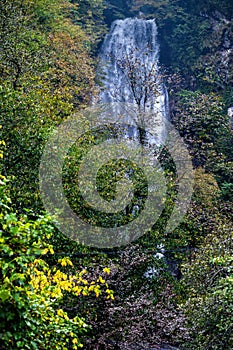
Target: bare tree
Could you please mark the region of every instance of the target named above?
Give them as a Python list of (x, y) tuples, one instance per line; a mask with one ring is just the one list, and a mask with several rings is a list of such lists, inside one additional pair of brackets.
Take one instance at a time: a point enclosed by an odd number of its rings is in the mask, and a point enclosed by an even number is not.
[(127, 107), (131, 106), (132, 108), (130, 115), (133, 119), (139, 134), (139, 140), (141, 144), (145, 144), (150, 130), (154, 133), (156, 129), (156, 124), (161, 123), (161, 118), (162, 110), (165, 106), (160, 105), (159, 97), (164, 93), (163, 89), (162, 76), (159, 71), (157, 60), (153, 60), (154, 55), (151, 55), (151, 49), (149, 45), (143, 51), (136, 47), (132, 48), (121, 48), (121, 53), (118, 58), (115, 53), (110, 58), (116, 68), (117, 75), (115, 89), (111, 93), (115, 102), (126, 103)]
[(126, 79), (128, 85), (131, 91), (133, 99), (137, 106), (139, 112), (146, 112), (147, 102), (149, 107), (151, 107), (151, 103), (154, 103), (155, 97), (159, 95), (160, 91), (160, 87), (161, 77), (158, 71), (157, 61), (150, 63), (148, 59), (149, 57), (149, 47), (141, 54), (137, 48), (129, 50), (124, 50), (122, 57), (119, 59), (115, 57), (117, 64), (123, 73)]

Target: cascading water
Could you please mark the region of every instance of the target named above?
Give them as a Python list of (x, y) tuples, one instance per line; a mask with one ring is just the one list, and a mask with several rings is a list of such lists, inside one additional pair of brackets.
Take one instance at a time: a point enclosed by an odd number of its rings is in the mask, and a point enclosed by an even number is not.
[[(110, 32), (106, 37), (102, 46), (100, 57), (100, 63), (103, 87), (99, 95), (99, 102), (106, 104), (114, 104), (120, 106), (131, 106), (131, 113), (126, 112), (130, 117), (134, 119), (136, 127), (129, 127), (127, 131), (129, 137), (138, 138), (141, 130), (145, 130), (145, 138), (149, 145), (162, 144), (165, 137), (165, 132), (164, 121), (168, 114), (167, 101), (167, 93), (165, 88), (161, 81), (158, 64), (159, 52), (159, 44), (157, 38), (157, 27), (154, 20), (148, 20), (128, 18), (124, 20), (116, 20), (112, 25)], [(116, 107), (113, 111), (114, 114), (122, 114), (122, 108)]]
[[(119, 115), (119, 121), (121, 121), (122, 113), (125, 117), (124, 120), (127, 124), (129, 118), (134, 120), (133, 126), (127, 127), (125, 134), (126, 138), (134, 139), (141, 142), (140, 135), (140, 128), (145, 130), (144, 142), (143, 146), (152, 147), (152, 158), (154, 155), (154, 146), (160, 146), (165, 143), (166, 135), (166, 120), (168, 117), (168, 98), (167, 91), (162, 81), (159, 69), (159, 45), (157, 37), (157, 27), (154, 20), (148, 20), (128, 18), (124, 20), (117, 20), (113, 23), (109, 34), (105, 37), (100, 54), (100, 63), (102, 79), (102, 89), (99, 95), (99, 101), (100, 103), (114, 106), (111, 112), (114, 116)], [(158, 274), (160, 272), (152, 266), (145, 273), (145, 277), (150, 278)], [(154, 258), (161, 259), (169, 265), (169, 260), (164, 256), (165, 249), (160, 250), (162, 253), (157, 253)], [(132, 206), (132, 216), (136, 216), (140, 208), (140, 204)]]

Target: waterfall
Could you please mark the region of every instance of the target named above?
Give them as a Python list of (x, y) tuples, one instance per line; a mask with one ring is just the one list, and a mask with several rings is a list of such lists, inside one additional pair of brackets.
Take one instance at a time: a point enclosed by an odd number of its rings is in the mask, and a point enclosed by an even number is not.
[[(149, 20), (128, 18), (124, 20), (117, 20), (112, 24), (110, 32), (106, 36), (101, 49), (100, 56), (100, 78), (102, 85), (99, 95), (99, 102), (103, 104), (112, 105), (111, 114), (115, 121), (119, 114), (119, 121), (124, 121), (127, 125), (125, 132), (125, 138), (135, 140), (147, 147), (149, 156), (153, 160), (147, 164), (154, 167), (153, 158), (155, 155), (155, 147), (163, 145), (166, 139), (166, 120), (168, 117), (168, 97), (166, 88), (163, 83), (159, 67), (159, 43), (157, 37), (157, 27), (154, 20)], [(143, 275), (147, 278), (153, 277), (162, 271), (154, 267), (150, 267)], [(131, 211), (132, 217), (136, 218), (140, 212), (141, 203), (140, 200), (132, 206)], [(156, 182), (152, 181), (148, 189), (148, 193), (156, 193), (158, 188)], [(154, 257), (167, 262), (165, 255), (158, 252)], [(140, 130), (144, 130), (143, 142), (140, 134)]]
[(131, 113), (128, 109), (125, 113), (135, 121), (135, 127), (128, 127), (127, 133), (129, 137), (138, 138), (141, 130), (145, 131), (145, 138), (150, 145), (159, 144), (163, 143), (165, 135), (164, 119), (168, 116), (167, 99), (167, 92), (162, 82), (158, 64), (159, 54), (159, 45), (157, 37), (157, 27), (154, 20), (134, 19), (128, 18), (124, 20), (116, 20), (112, 25), (110, 32), (106, 36), (101, 49), (100, 56), (100, 63), (102, 79), (102, 89), (99, 95), (99, 103), (114, 104), (118, 106), (114, 108), (112, 114), (122, 114), (122, 106), (130, 106)]

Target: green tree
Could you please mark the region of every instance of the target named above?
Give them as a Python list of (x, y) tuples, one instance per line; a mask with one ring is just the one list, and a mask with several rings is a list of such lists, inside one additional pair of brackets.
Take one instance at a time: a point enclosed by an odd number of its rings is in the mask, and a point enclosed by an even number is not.
[[(54, 254), (53, 246), (49, 243), (55, 231), (51, 223), (51, 218), (42, 215), (31, 220), (28, 215), (18, 215), (12, 210), (7, 181), (1, 174), (0, 179), (0, 204), (1, 208), (0, 221), (0, 241), (1, 245), (0, 254), (0, 279), (1, 283), (0, 292), (0, 343), (1, 349), (36, 349), (76, 349), (84, 346), (80, 338), (89, 326), (77, 310), (71, 315), (66, 308), (65, 301), (70, 296), (74, 303), (79, 299), (93, 293), (97, 298), (103, 291), (108, 299), (113, 299), (113, 291), (109, 289), (101, 275), (89, 282), (86, 278), (87, 270), (78, 271), (68, 257), (63, 257), (56, 262), (56, 266), (50, 266), (46, 260), (48, 254)], [(110, 273), (110, 269), (103, 269), (102, 274)], [(87, 309), (86, 314), (91, 313), (91, 308)]]
[(57, 0), (50, 3), (46, 0), (33, 2), (25, 0), (6, 1), (1, 2), (0, 23), (1, 32), (0, 67), (1, 71), (0, 86), (1, 103), (0, 112), (2, 127), (2, 137), (7, 144), (4, 160), (4, 174), (14, 176), (12, 196), (18, 207), (23, 207), (32, 205), (38, 209), (40, 205), (40, 199), (38, 193), (38, 174), (39, 162), (44, 143), (51, 129), (74, 111), (78, 107), (89, 102), (94, 89), (94, 77), (93, 62), (90, 57), (86, 46), (87, 38), (80, 26), (73, 24), (69, 18), (70, 10), (75, 6), (64, 0)]
[[(199, 91), (190, 91), (184, 90), (179, 93), (179, 99), (173, 114), (173, 121), (175, 125), (188, 144), (194, 161), (195, 166), (204, 166), (208, 168), (212, 161), (214, 155), (221, 163), (221, 154), (218, 150), (218, 141), (228, 134), (230, 127), (228, 118), (225, 111), (224, 105), (220, 97), (214, 93), (208, 94), (204, 94)], [(216, 159), (214, 161), (216, 164)]]
[(77, 4), (77, 7), (72, 10), (72, 18), (73, 22), (81, 26), (88, 37), (88, 41), (87, 43), (90, 47), (93, 53), (97, 54), (98, 47), (104, 36), (107, 30), (106, 25), (104, 21), (104, 12), (107, 6), (103, 0), (69, 0), (73, 4)]
[(233, 324), (232, 320), (233, 300), (232, 296), (233, 292), (232, 257), (233, 250), (232, 243), (232, 226), (231, 222), (225, 222), (220, 220), (217, 228), (207, 236), (200, 249), (193, 254), (191, 262), (184, 264), (183, 268), (184, 278), (183, 283), (186, 283), (186, 301), (182, 307), (187, 317), (187, 326), (190, 330), (190, 340), (184, 345), (188, 349), (198, 348), (198, 349), (225, 350), (232, 349), (233, 343), (232, 330)]

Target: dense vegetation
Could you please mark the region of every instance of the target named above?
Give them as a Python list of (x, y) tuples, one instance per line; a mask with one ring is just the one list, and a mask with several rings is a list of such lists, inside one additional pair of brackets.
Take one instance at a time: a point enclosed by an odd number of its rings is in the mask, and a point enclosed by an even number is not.
[[(1, 0), (0, 7), (0, 100), (1, 149), (0, 206), (0, 348), (9, 350), (22, 349), (76, 349), (81, 346), (87, 349), (148, 349), (153, 345), (167, 343), (186, 349), (215, 350), (229, 350), (233, 348), (233, 333), (232, 216), (233, 174), (232, 146), (233, 142), (232, 121), (227, 113), (228, 108), (233, 106), (232, 3), (223, 1), (130, 0), (126, 1), (78, 0)], [(163, 214), (151, 231), (126, 247), (104, 250), (86, 247), (65, 237), (54, 225), (51, 218), (45, 215), (39, 191), (39, 165), (44, 146), (52, 130), (71, 114), (90, 104), (93, 95), (97, 94), (96, 73), (98, 49), (110, 23), (115, 19), (137, 15), (146, 18), (155, 18), (159, 28), (163, 74), (169, 92), (171, 120), (188, 145), (195, 170), (195, 186), (189, 210), (181, 224), (169, 235), (163, 232), (176, 196), (175, 170), (167, 152), (161, 154), (161, 161), (169, 186)], [(115, 133), (107, 128), (95, 133), (86, 134), (80, 144), (74, 145), (67, 156), (63, 176), (65, 190), (70, 204), (90, 221), (109, 227), (112, 223), (105, 214), (94, 218), (83, 204), (73, 179), (83, 153)], [(129, 168), (128, 162), (110, 163), (98, 173), (98, 190), (107, 201), (115, 196), (116, 183)], [(146, 195), (146, 185), (142, 170), (135, 166), (133, 181), (139, 198)], [(123, 212), (118, 220), (123, 224), (129, 220)], [(149, 270), (154, 271), (149, 277), (144, 277)]]

